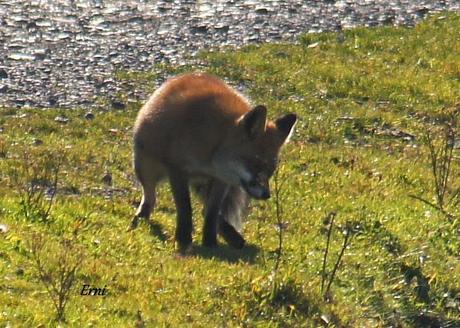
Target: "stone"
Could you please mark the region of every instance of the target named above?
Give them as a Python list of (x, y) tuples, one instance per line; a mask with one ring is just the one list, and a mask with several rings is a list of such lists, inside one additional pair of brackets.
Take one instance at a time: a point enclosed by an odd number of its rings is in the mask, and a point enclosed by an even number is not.
[(87, 112), (84, 117), (85, 117), (85, 119), (89, 120), (93, 120), (95, 117), (95, 115), (91, 112)]
[[(112, 79), (117, 71), (149, 71), (159, 62), (174, 65), (184, 62), (189, 63), (200, 50), (230, 46), (239, 47), (247, 42), (252, 43), (293, 40), (301, 33), (309, 32), (334, 31), (340, 26), (347, 27), (391, 24), (412, 26), (431, 14), (449, 11), (458, 11), (458, 0), (430, 1), (344, 1), (333, 0), (298, 2), (285, 0), (269, 1), (244, 0), (238, 1), (178, 1), (168, 0), (133, 2), (115, 2), (109, 6), (98, 0), (94, 5), (87, 2), (46, 1), (39, 6), (28, 0), (5, 0), (1, 3), (9, 10), (0, 11), (0, 32), (5, 58), (0, 67), (0, 80), (9, 79), (0, 90), (0, 106), (25, 107), (68, 107), (97, 108), (98, 102), (94, 100), (102, 96), (115, 100), (121, 92), (142, 102), (152, 90), (151, 85), (135, 90), (121, 80)], [(126, 109), (126, 104), (117, 100), (109, 104), (113, 109)], [(337, 42), (344, 42), (343, 37), (338, 37)], [(50, 90), (58, 96), (50, 95)]]

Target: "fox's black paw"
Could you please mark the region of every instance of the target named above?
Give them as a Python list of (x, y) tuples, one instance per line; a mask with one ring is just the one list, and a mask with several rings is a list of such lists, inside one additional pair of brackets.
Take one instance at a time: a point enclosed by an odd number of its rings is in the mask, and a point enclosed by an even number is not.
[(245, 244), (245, 240), (239, 234), (237, 235), (230, 239), (231, 238), (225, 238), (226, 242), (231, 246), (234, 248), (238, 249), (242, 249), (243, 248)]
[(178, 242), (176, 249), (176, 253), (178, 257), (186, 257), (192, 254), (192, 243), (186, 244), (179, 244)]
[(139, 222), (141, 218), (137, 216), (135, 216), (131, 222), (127, 229), (127, 231), (129, 231), (133, 230), (137, 228), (139, 224)]
[(228, 222), (224, 221), (221, 224), (219, 232), (220, 234), (229, 245), (237, 249), (241, 249), (243, 248), (245, 244), (245, 240), (244, 239), (238, 231), (231, 225)]
[(202, 243), (204, 247), (211, 248), (216, 248), (218, 246), (217, 239), (215, 238), (203, 238), (203, 242)]

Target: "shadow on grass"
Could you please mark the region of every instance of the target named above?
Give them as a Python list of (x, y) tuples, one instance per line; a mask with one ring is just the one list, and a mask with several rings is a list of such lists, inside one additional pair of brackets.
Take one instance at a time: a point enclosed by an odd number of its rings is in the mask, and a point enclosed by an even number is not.
[(191, 255), (201, 257), (207, 259), (217, 259), (231, 263), (243, 262), (251, 264), (255, 263), (257, 255), (261, 249), (254, 245), (250, 245), (246, 244), (242, 249), (236, 249), (229, 246), (221, 242), (218, 247), (213, 248), (205, 247), (201, 245), (193, 245), (193, 251)]
[(161, 241), (164, 242), (168, 240), (168, 235), (165, 233), (162, 225), (158, 223), (151, 220), (148, 220), (146, 223), (148, 224), (150, 232), (151, 235), (157, 238)]
[[(220, 243), (218, 247), (213, 248), (205, 247), (199, 244), (194, 244), (193, 247), (192, 255), (208, 259), (217, 259), (231, 263), (243, 262), (251, 264), (255, 263), (257, 255), (261, 249), (254, 245), (247, 244), (241, 249), (236, 249), (224, 243)], [(148, 225), (151, 235), (163, 242), (167, 241), (170, 237), (163, 231), (165, 231), (164, 227), (159, 223), (151, 220), (144, 222)]]

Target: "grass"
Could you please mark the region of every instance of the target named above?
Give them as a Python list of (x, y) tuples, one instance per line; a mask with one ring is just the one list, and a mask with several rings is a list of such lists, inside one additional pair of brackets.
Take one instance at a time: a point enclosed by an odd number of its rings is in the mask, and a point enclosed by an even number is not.
[[(452, 217), (447, 217), (432, 207), (409, 196), (416, 195), (432, 201), (435, 196), (428, 152), (422, 137), (426, 129), (441, 122), (447, 113), (460, 110), (460, 15), (450, 14), (431, 18), (411, 29), (388, 27), (372, 29), (357, 28), (340, 34), (303, 35), (296, 44), (265, 44), (202, 54), (198, 64), (181, 67), (160, 67), (154, 72), (117, 72), (117, 78), (132, 80), (142, 87), (153, 87), (152, 79), (182, 71), (197, 69), (217, 74), (245, 92), (256, 103), (267, 104), (272, 118), (283, 112), (296, 112), (300, 118), (293, 140), (284, 149), (279, 175), (288, 180), (283, 185), (283, 225), (277, 221), (275, 201), (254, 202), (244, 233), (250, 245), (240, 252), (224, 246), (210, 252), (200, 246), (202, 221), (199, 204), (194, 198), (195, 228), (194, 256), (183, 259), (174, 257), (175, 209), (167, 185), (160, 189), (157, 209), (153, 217), (162, 229), (150, 229), (145, 223), (132, 233), (126, 231), (141, 195), (133, 174), (131, 159), (132, 124), (140, 105), (130, 104), (124, 111), (96, 110), (94, 120), (84, 119), (85, 111), (77, 108), (71, 111), (3, 108), (0, 112), (0, 222), (9, 227), (0, 236), (0, 326), (56, 326), (53, 304), (37, 273), (29, 245), (32, 238), (38, 233), (50, 239), (48, 255), (63, 253), (59, 240), (75, 240), (85, 259), (76, 272), (76, 281), (65, 314), (65, 326), (156, 326), (331, 327), (458, 327), (460, 323), (460, 242), (459, 209), (451, 208)], [(53, 192), (51, 164), (53, 158), (60, 164), (56, 197), (46, 220), (24, 215), (23, 191), (33, 184), (46, 195)], [(352, 229), (352, 236), (325, 301), (321, 292), (322, 267), (329, 223), (323, 219), (331, 212), (337, 213), (329, 247), (328, 262), (331, 267), (341, 250), (345, 229)], [(80, 296), (83, 284), (108, 289), (108, 296)], [(283, 230), (283, 251), (276, 276), (271, 272), (277, 259), (280, 225)], [(458, 173), (451, 182), (454, 187), (459, 185), (459, 152), (456, 148), (452, 170)], [(68, 123), (55, 121), (56, 116), (67, 116)]]

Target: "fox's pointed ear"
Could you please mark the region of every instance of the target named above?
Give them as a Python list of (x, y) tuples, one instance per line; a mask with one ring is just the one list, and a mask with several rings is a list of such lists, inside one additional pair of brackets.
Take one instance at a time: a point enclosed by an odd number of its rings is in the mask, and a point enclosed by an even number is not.
[(288, 142), (293, 131), (293, 128), (296, 122), (297, 118), (298, 117), (294, 114), (286, 114), (275, 121), (276, 126), (280, 133), (283, 140), (283, 142)]
[(241, 124), (248, 133), (249, 137), (253, 138), (258, 136), (264, 133), (266, 128), (267, 111), (266, 107), (262, 105), (258, 105), (250, 111), (243, 115), (239, 120), (239, 124)]

